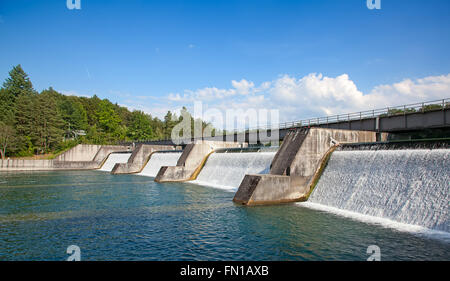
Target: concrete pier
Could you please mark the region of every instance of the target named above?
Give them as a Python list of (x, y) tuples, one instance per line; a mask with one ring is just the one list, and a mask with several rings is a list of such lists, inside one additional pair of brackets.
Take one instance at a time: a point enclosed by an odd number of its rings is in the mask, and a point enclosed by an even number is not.
[(127, 163), (117, 163), (111, 172), (113, 174), (124, 174), (137, 173), (141, 172), (149, 160), (153, 153), (159, 151), (176, 150), (176, 146), (166, 145), (151, 145), (139, 144), (134, 150)]
[(207, 158), (215, 149), (247, 147), (246, 143), (225, 142), (217, 141), (196, 141), (195, 143), (189, 144), (188, 143), (178, 161), (176, 166), (162, 166), (159, 172), (155, 179), (156, 182), (175, 182), (193, 180), (195, 179)]
[(317, 128), (291, 130), (286, 136), (280, 148), (274, 158), (271, 165), (270, 173), (266, 175), (246, 175), (234, 197), (233, 201), (237, 203), (247, 205), (270, 204), (299, 201), (305, 200), (307, 197), (315, 180), (317, 180), (317, 173), (323, 162), (327, 157), (333, 147), (342, 143), (376, 142), (376, 133), (367, 131), (357, 131)]

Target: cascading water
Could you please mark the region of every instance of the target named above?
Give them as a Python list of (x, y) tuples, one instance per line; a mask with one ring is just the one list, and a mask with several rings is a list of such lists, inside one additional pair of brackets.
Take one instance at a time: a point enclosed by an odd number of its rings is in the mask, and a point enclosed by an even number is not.
[(437, 149), (433, 150), (393, 150), (361, 151), (335, 151), (332, 155), (326, 168), (308, 202), (300, 203), (305, 206), (339, 213), (341, 210), (356, 214), (361, 214), (362, 219), (379, 218), (395, 223), (411, 226), (416, 229), (427, 229), (446, 233), (450, 232), (450, 226), (448, 214), (449, 203), (450, 161), (450, 149)]
[(131, 153), (111, 153), (103, 165), (100, 169), (102, 171), (106, 171), (111, 172), (114, 167), (116, 163), (126, 163), (131, 155)]
[(162, 166), (176, 166), (178, 160), (182, 153), (180, 152), (166, 152), (162, 153), (156, 152), (158, 153), (153, 153), (150, 158), (150, 159), (144, 168), (139, 174), (145, 176), (156, 177), (159, 171)]
[(271, 163), (276, 152), (243, 152), (239, 153), (214, 153), (210, 155), (205, 165), (198, 176), (196, 181), (191, 181), (197, 184), (232, 190), (237, 190), (241, 182), (246, 174), (265, 174), (269, 173)]

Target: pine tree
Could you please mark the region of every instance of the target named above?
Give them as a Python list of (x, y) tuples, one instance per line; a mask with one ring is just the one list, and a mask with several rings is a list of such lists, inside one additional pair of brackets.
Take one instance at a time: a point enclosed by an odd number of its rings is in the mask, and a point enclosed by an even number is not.
[(20, 64), (16, 66), (9, 72), (9, 76), (6, 80), (3, 85), (4, 89), (9, 93), (15, 98), (16, 98), (21, 94), (26, 93), (28, 94), (34, 92), (34, 90), (31, 82), (27, 74), (25, 73)]
[(15, 97), (10, 93), (4, 89), (0, 89), (0, 122), (2, 122), (5, 124), (9, 125), (13, 125), (14, 124), (15, 104)]
[(33, 143), (37, 148), (38, 152), (43, 153), (47, 153), (53, 148), (60, 142), (62, 141), (63, 135), (63, 130), (61, 129), (63, 125), (63, 121), (57, 108), (56, 103), (54, 99), (50, 98), (46, 95), (41, 94), (37, 97), (34, 105), (35, 109), (34, 122), (36, 130), (34, 136)]

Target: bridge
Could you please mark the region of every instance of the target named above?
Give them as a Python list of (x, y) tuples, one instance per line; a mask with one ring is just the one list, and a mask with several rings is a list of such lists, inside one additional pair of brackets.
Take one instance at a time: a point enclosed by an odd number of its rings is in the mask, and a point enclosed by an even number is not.
[[(281, 123), (276, 126), (262, 126), (255, 128), (250, 128), (245, 130), (229, 132), (210, 137), (185, 139), (182, 143), (188, 143), (201, 139), (205, 140), (261, 143), (278, 140), (283, 140), (287, 133), (291, 130), (301, 128), (310, 128), (314, 127), (364, 131), (371, 131), (379, 133), (392, 133), (396, 134), (408, 132), (414, 132), (426, 130), (441, 129), (446, 129), (450, 128), (450, 98), (406, 105), (388, 107), (379, 109), (322, 117), (308, 119), (297, 121)], [(173, 140), (167, 139), (166, 140), (148, 141), (135, 141), (136, 144), (140, 143), (158, 145), (174, 145)], [(273, 130), (278, 130), (278, 134), (272, 134)]]

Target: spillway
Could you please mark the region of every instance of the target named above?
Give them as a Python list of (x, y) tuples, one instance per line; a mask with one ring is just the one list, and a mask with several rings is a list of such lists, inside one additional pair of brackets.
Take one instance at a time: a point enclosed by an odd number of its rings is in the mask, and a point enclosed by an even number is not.
[(162, 166), (176, 166), (178, 160), (182, 153), (180, 152), (157, 152), (152, 154), (148, 162), (141, 172), (138, 174), (145, 176), (156, 177), (159, 171)]
[(102, 171), (106, 171), (111, 172), (114, 167), (116, 163), (126, 163), (131, 155), (131, 153), (111, 153), (103, 165), (100, 169)]
[(246, 174), (265, 174), (269, 173), (271, 163), (276, 152), (242, 152), (238, 153), (214, 153), (210, 155), (205, 165), (198, 176), (196, 180), (191, 182), (198, 184), (231, 190), (237, 190), (241, 182)]
[(332, 155), (326, 168), (315, 189), (306, 203), (300, 203), (306, 206), (330, 211), (347, 211), (353, 214), (359, 214), (364, 220), (368, 218), (377, 218), (404, 225), (410, 225), (446, 233), (450, 233), (450, 226), (448, 212), (449, 205), (450, 173), (450, 149), (436, 149), (434, 150), (398, 150), (356, 151), (335, 151)]

